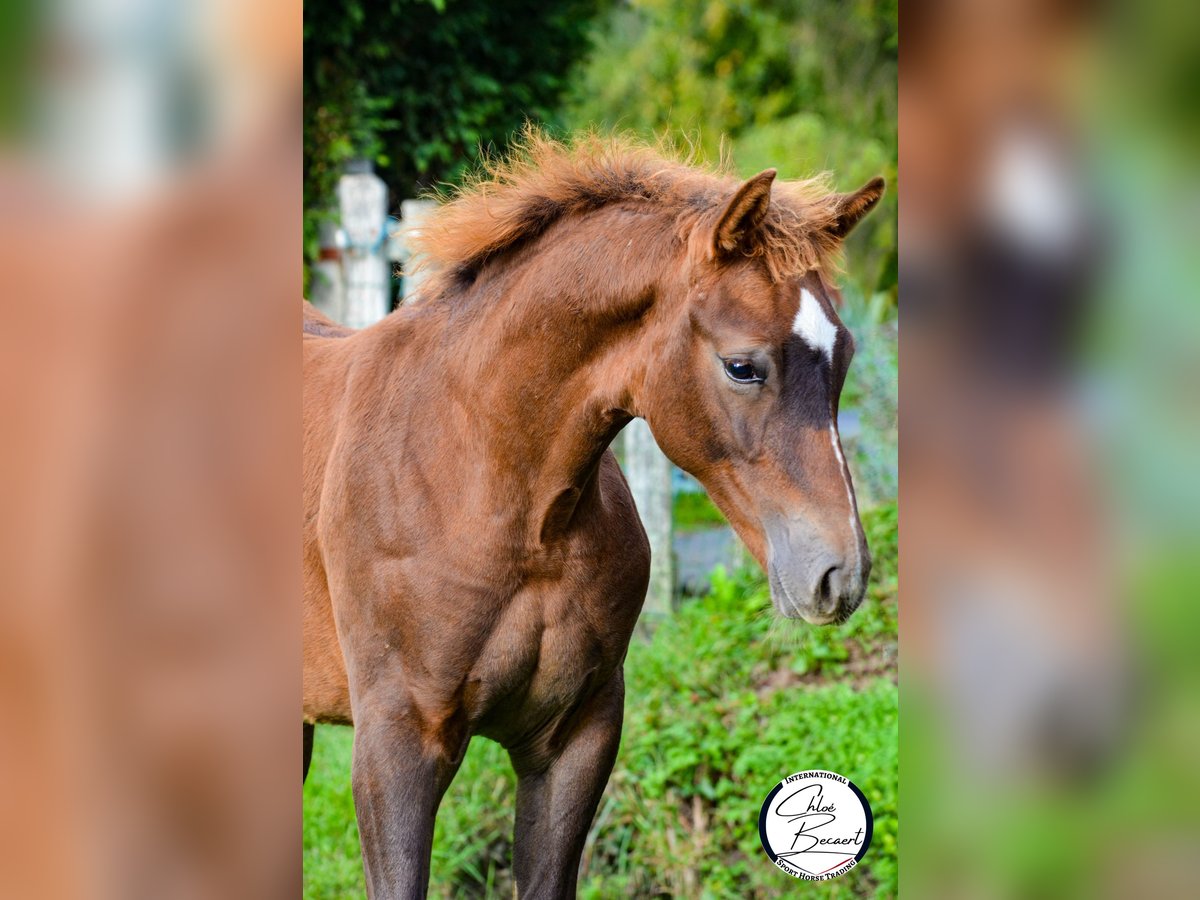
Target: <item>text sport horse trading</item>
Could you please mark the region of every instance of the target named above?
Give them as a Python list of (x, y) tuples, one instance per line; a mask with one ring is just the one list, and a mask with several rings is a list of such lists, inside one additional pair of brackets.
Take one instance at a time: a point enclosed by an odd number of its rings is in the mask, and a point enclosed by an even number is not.
[(623, 703), (622, 664), (647, 585), (649, 550), (628, 489), (608, 445), (632, 416), (646, 419), (665, 455), (700, 480), (767, 573), (777, 612), (819, 624), (842, 620), (863, 597), (870, 560), (836, 426), (838, 399), (854, 347), (825, 286), (842, 239), (883, 194), (879, 178), (850, 194), (831, 193), (819, 181), (775, 184), (772, 169), (741, 183), (621, 141), (588, 138), (570, 147), (530, 133), (518, 151), (438, 210), (423, 231), (421, 250), (435, 268), (418, 301), (359, 333), (341, 329), (306, 306), (304, 353), (304, 705), (307, 771), (314, 722), (354, 723), (352, 782), (369, 894), (375, 899), (424, 895), (436, 809), (474, 734), (494, 739), (507, 748), (519, 780), (513, 870), (520, 897), (571, 897), (586, 834), (618, 749)]

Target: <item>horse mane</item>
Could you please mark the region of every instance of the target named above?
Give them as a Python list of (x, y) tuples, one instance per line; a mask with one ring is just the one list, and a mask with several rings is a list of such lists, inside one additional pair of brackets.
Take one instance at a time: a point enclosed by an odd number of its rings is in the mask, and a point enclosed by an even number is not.
[[(534, 126), (526, 126), (506, 156), (484, 158), (478, 170), (460, 186), (438, 196), (443, 201), (414, 235), (414, 250), (433, 272), (428, 288), (436, 295), (472, 283), (484, 264), (536, 238), (561, 219), (618, 203), (654, 203), (673, 215), (677, 237), (694, 252), (701, 252), (689, 237), (703, 226), (713, 227), (741, 180), (734, 175), (727, 159), (711, 169), (695, 165), (693, 153), (681, 153), (662, 142), (653, 146), (626, 135), (603, 135), (591, 131), (568, 141), (556, 140)], [(774, 184), (768, 215), (742, 242), (741, 253), (763, 259), (773, 279), (779, 281), (815, 269), (835, 269), (840, 242), (832, 231), (838, 215), (835, 198), (825, 176)]]

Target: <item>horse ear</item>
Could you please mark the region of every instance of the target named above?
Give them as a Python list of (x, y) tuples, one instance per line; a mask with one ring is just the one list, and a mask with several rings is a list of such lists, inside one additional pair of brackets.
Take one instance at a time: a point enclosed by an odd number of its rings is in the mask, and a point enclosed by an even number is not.
[(837, 195), (835, 201), (836, 211), (836, 220), (831, 229), (833, 236), (840, 240), (848, 235), (858, 223), (878, 203), (887, 188), (884, 178), (877, 176), (859, 189), (851, 193)]
[(721, 214), (714, 229), (711, 248), (714, 256), (732, 252), (737, 248), (744, 236), (758, 226), (766, 216), (769, 208), (771, 187), (777, 171), (772, 168), (755, 175), (740, 186)]

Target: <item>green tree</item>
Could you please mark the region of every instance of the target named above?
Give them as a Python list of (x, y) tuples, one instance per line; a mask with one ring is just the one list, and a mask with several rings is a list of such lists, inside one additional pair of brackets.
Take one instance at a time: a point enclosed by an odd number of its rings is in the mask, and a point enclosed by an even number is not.
[(570, 127), (628, 128), (644, 134), (688, 134), (706, 157), (717, 158), (726, 139), (738, 169), (747, 175), (774, 165), (783, 177), (805, 177), (819, 171), (833, 171), (842, 190), (856, 187), (874, 175), (884, 173), (893, 187), (881, 207), (863, 223), (855, 237), (856, 279), (865, 296), (880, 291), (895, 292), (897, 0), (633, 0), (613, 10), (569, 97), (565, 121)]
[(550, 121), (565, 89), (571, 68), (588, 49), (591, 22), (606, 0), (354, 0), (325, 0), (305, 5), (304, 126), (306, 258), (315, 255), (317, 223), (335, 203), (336, 182), (347, 159), (360, 156), (372, 159), (393, 191), (393, 205), (437, 182), (454, 179), (474, 160), (478, 146), (503, 146), (524, 120)]

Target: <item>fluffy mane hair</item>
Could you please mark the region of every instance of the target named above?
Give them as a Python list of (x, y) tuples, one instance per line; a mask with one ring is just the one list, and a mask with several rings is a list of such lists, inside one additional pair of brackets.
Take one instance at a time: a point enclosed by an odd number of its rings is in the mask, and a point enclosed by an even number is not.
[[(429, 288), (436, 294), (472, 281), (485, 263), (544, 233), (555, 221), (622, 201), (659, 205), (673, 217), (677, 236), (685, 247), (697, 245), (688, 238), (700, 228), (711, 228), (742, 181), (730, 172), (728, 160), (713, 169), (695, 166), (692, 154), (681, 154), (662, 144), (653, 147), (627, 136), (586, 133), (568, 142), (556, 140), (528, 125), (505, 157), (484, 159), (478, 171), (457, 188), (439, 197), (444, 202), (422, 225), (413, 249), (423, 258), (420, 265), (435, 270)], [(767, 217), (742, 241), (741, 252), (750, 257), (761, 257), (776, 281), (814, 269), (835, 267), (840, 242), (832, 229), (838, 217), (837, 198), (823, 175), (809, 180), (775, 183)]]

